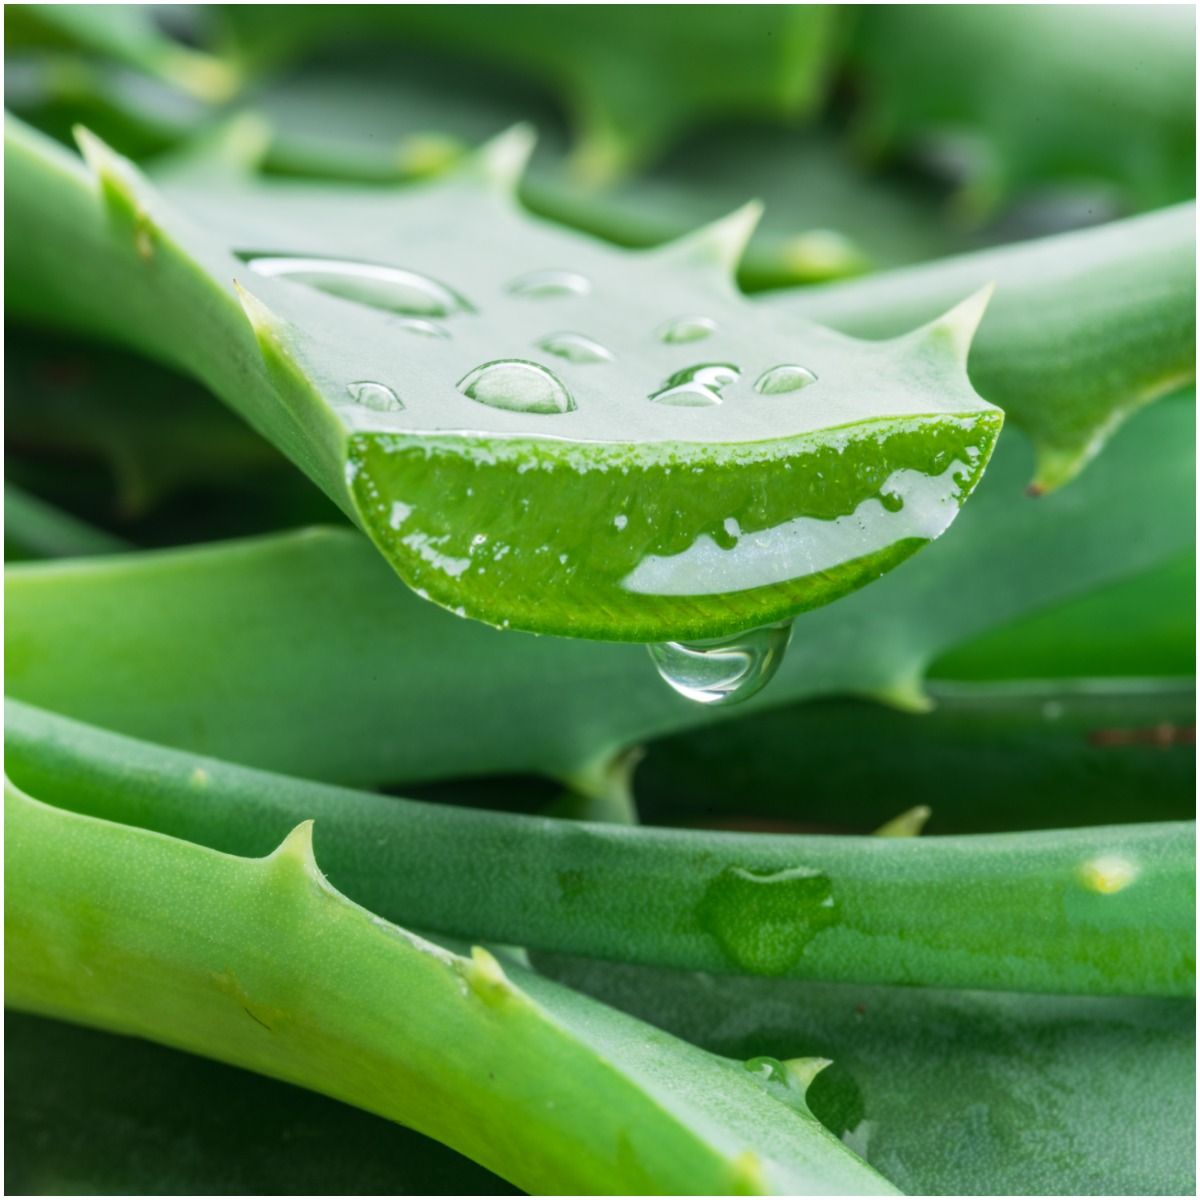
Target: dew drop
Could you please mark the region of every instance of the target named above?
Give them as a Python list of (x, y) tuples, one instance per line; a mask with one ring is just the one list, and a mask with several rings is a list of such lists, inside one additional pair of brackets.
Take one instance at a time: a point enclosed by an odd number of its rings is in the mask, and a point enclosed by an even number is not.
[(678, 406), (704, 407), (721, 404), (721, 389), (737, 380), (741, 372), (735, 365), (724, 363), (710, 363), (688, 367), (670, 376), (659, 390), (649, 396), (650, 401)]
[(788, 1084), (789, 1080), (787, 1069), (780, 1060), (767, 1056), (758, 1056), (748, 1060), (743, 1064), (746, 1070), (767, 1082), (774, 1082)]
[(904, 498), (899, 492), (893, 491), (881, 491), (879, 494), (879, 500), (885, 510), (891, 513), (898, 513), (904, 508)]
[(782, 394), (799, 390), (817, 381), (816, 375), (805, 367), (793, 364), (784, 364), (772, 368), (763, 373), (754, 384), (755, 391), (762, 394)]
[(584, 276), (576, 272), (557, 269), (536, 270), (519, 277), (508, 284), (507, 291), (516, 296), (538, 299), (568, 296), (585, 296), (591, 292), (591, 282)]
[(542, 350), (574, 363), (590, 363), (609, 362), (613, 360), (613, 354), (599, 343), (585, 335), (569, 332), (561, 332), (548, 335), (537, 343)]
[(385, 385), (371, 381), (358, 381), (348, 385), (347, 391), (356, 404), (380, 412), (397, 411), (402, 410), (405, 406), (394, 391)]
[(492, 407), (514, 411), (537, 413), (567, 413), (575, 408), (574, 401), (564, 385), (552, 372), (537, 363), (513, 359), (488, 362), (471, 371), (458, 382), (457, 388), (469, 398)]
[(442, 339), (447, 339), (451, 336), (448, 330), (432, 321), (416, 318), (406, 318), (396, 322), (396, 326), (404, 332), (420, 336)]
[(823, 871), (803, 865), (768, 873), (731, 865), (719, 873), (707, 887), (696, 913), (701, 925), (716, 940), (733, 964), (747, 973), (762, 975), (783, 975), (796, 964), (813, 938), (839, 921), (830, 877)]
[(775, 674), (782, 660), (791, 636), (791, 621), (741, 633), (731, 638), (692, 643), (670, 642), (649, 645), (648, 651), (658, 673), (669, 686), (684, 698), (703, 705), (727, 705), (741, 702), (757, 693)]
[(450, 288), (429, 277), (413, 271), (366, 262), (290, 256), (243, 256), (249, 266), (261, 275), (294, 281), (328, 294), (390, 312), (413, 317), (446, 317), (456, 312), (471, 311), (470, 305)]
[(660, 340), (669, 344), (678, 344), (700, 341), (712, 335), (718, 328), (716, 321), (710, 318), (699, 316), (688, 316), (675, 319), (662, 326), (658, 332)]

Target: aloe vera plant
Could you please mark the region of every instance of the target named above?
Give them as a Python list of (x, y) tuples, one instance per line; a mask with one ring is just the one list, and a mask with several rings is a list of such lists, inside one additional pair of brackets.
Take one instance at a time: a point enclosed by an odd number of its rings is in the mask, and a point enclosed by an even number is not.
[[(17, 1192), (488, 1192), (738, 1194), (1160, 1194), (1194, 1190), (1194, 355), (1193, 55), (1175, 14), (1050, 10), (380, 7), (150, 9), (21, 5), (6, 24), (7, 354), (5, 733), (7, 1096), (6, 1190)], [(1091, 100), (1100, 52), (1115, 48), (1103, 124)]]

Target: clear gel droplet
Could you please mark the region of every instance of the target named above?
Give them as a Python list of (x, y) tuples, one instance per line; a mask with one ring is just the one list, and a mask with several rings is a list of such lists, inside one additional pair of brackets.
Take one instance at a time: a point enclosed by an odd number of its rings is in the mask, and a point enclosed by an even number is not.
[(731, 638), (691, 643), (669, 642), (650, 645), (648, 651), (660, 676), (676, 692), (687, 699), (702, 705), (727, 705), (741, 702), (757, 693), (775, 674), (782, 660), (791, 636), (791, 621), (741, 633)]
[(547, 269), (534, 271), (519, 277), (510, 283), (507, 290), (515, 296), (538, 299), (568, 296), (584, 296), (591, 292), (591, 282), (583, 275), (572, 271), (556, 269)]
[(596, 363), (613, 361), (613, 355), (609, 350), (594, 340), (584, 335), (570, 332), (561, 332), (548, 335), (537, 343), (540, 349), (574, 363)]
[(653, 402), (682, 406), (697, 407), (719, 405), (721, 401), (721, 389), (737, 380), (741, 372), (736, 366), (726, 363), (709, 363), (685, 368), (669, 377), (663, 387), (649, 396)]
[(243, 256), (254, 271), (265, 276), (292, 280), (328, 294), (389, 312), (418, 317), (446, 317), (456, 312), (472, 311), (466, 301), (446, 285), (414, 271), (366, 262), (291, 256)]
[(805, 367), (794, 364), (783, 364), (769, 369), (759, 377), (754, 386), (755, 391), (764, 394), (781, 394), (799, 390), (817, 381), (816, 375)]
[(467, 374), (457, 385), (462, 393), (480, 403), (505, 410), (535, 413), (567, 413), (575, 408), (574, 401), (563, 383), (548, 369), (536, 363), (523, 360), (496, 360), (482, 365)]
[(404, 405), (395, 392), (385, 385), (371, 381), (358, 381), (348, 385), (347, 390), (353, 401), (361, 406), (380, 412), (403, 410)]
[(718, 328), (716, 321), (710, 318), (699, 316), (687, 316), (674, 319), (660, 328), (658, 335), (661, 341), (670, 344), (690, 343), (702, 340), (712, 335)]

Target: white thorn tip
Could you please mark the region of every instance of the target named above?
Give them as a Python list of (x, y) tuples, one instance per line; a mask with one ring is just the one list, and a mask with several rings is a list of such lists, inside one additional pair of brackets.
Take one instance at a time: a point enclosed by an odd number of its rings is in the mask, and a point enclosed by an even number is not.
[(986, 311), (995, 289), (995, 282), (990, 282), (931, 322), (927, 329), (948, 335), (955, 354), (965, 363), (971, 344)]
[(478, 167), (486, 179), (495, 186), (509, 192), (516, 191), (536, 144), (537, 136), (533, 126), (527, 123), (518, 123), (491, 139), (480, 148), (476, 156)]
[(760, 200), (751, 200), (737, 210), (674, 241), (663, 248), (663, 253), (674, 260), (702, 265), (715, 265), (730, 276), (735, 273), (745, 250), (763, 215), (764, 207)]

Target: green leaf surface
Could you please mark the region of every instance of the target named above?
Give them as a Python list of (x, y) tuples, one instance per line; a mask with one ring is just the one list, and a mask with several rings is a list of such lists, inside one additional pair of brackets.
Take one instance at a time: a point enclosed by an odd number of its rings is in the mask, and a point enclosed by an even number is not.
[[(313, 785), (141, 745), (12, 704), (5, 718), (10, 777), (33, 795), (104, 818), (143, 826), (236, 854), (262, 853), (300, 820), (315, 818), (322, 831), (321, 853), (336, 884), (371, 910), (420, 929), (621, 960), (754, 974), (859, 981), (1121, 994), (1190, 994), (1194, 988), (1194, 826), (1186, 822), (959, 838), (780, 837), (638, 828), (452, 808)], [(505, 864), (502, 871), (478, 870), (482, 863)]]
[(1195, 1189), (1195, 1008), (1187, 1001), (1048, 996), (813, 984), (686, 973), (536, 955), (537, 969), (718, 1053), (733, 1055), (817, 1055), (834, 1059), (808, 1092), (813, 1112), (907, 1193), (930, 1195), (1190, 1195)]
[(996, 292), (971, 347), (968, 370), (978, 391), (1031, 434), (1038, 452), (1033, 486), (1039, 493), (1067, 483), (1096, 455), (1112, 432), (1139, 407), (1195, 379), (1195, 205), (1188, 204), (1094, 228), (965, 255), (859, 280), (774, 294), (763, 303), (859, 336), (889, 337), (940, 312), (947, 300), (993, 282)]
[[(211, 547), (67, 564), (30, 564), (7, 572), (6, 687), (15, 698), (134, 736), (303, 777), (372, 785), (514, 771), (578, 777), (627, 747), (676, 730), (709, 725), (722, 714), (676, 697), (657, 678), (643, 651), (635, 647), (530, 637), (459, 621), (404, 590), (361, 538), (349, 531), (320, 531)], [(920, 686), (926, 666), (949, 649), (1027, 615), (1086, 596), (1174, 560), (1194, 547), (1194, 405), (1170, 400), (1139, 413), (1076, 486), (1033, 502), (1020, 493), (1029, 469), (1029, 447), (1018, 437), (1006, 437), (983, 484), (964, 513), (961, 531), (868, 590), (797, 620), (791, 647), (771, 687), (749, 702), (750, 710), (833, 693), (885, 697), (910, 707), (927, 705)]]
[(941, 164), (964, 184), (963, 209), (982, 214), (1020, 191), (1053, 183), (1096, 183), (1114, 185), (1127, 208), (1152, 208), (1190, 198), (1195, 195), (1195, 14), (1189, 7), (1166, 5), (955, 5), (870, 5), (862, 9), (850, 55), (861, 94), (859, 141), (868, 150), (919, 154)]
[(6, 49), (28, 47), (66, 48), (113, 59), (157, 77), (207, 102), (226, 100), (238, 84), (237, 74), (228, 62), (190, 48), (164, 32), (155, 21), (152, 6), (133, 4), (23, 4), (12, 5), (6, 18), (4, 32)]
[(607, 6), (547, 5), (502, 9), (491, 6), (304, 5), (283, 23), (269, 6), (229, 5), (221, 11), (235, 58), (253, 66), (287, 60), (313, 47), (339, 43), (378, 45), (380, 41), (458, 55), (467, 76), (475, 64), (500, 64), (518, 78), (537, 78), (568, 106), (578, 137), (574, 170), (592, 182), (606, 182), (655, 154), (680, 131), (712, 117), (767, 116), (795, 119), (808, 113), (822, 100), (833, 51), (837, 45), (837, 9), (826, 5), (791, 5), (757, 10), (735, 5), (673, 6), (635, 5), (616, 22)]
[(888, 1194), (894, 1190), (826, 1131), (803, 1104), (804, 1083), (770, 1082), (735, 1062), (711, 1056), (475, 948), (465, 958), (376, 917), (332, 889), (313, 859), (311, 825), (301, 825), (267, 858), (246, 859), (47, 806), (10, 784), (6, 785), (5, 1002), (20, 1009), (159, 1040), (323, 1091), (437, 1137), (530, 1192)]
[[(172, 214), (130, 166), (87, 137), (99, 195), (76, 165), (28, 130), (11, 138), (11, 228), (41, 231), (9, 267), (27, 313), (123, 339), (195, 372), (295, 460), (362, 525), (408, 583), (441, 604), (497, 625), (609, 640), (675, 640), (722, 636), (789, 617), (866, 584), (942, 532), (979, 478), (999, 428), (1000, 414), (971, 393), (962, 367), (981, 297), (890, 343), (856, 343), (812, 326), (781, 338), (736, 293), (729, 276), (754, 215), (746, 212), (647, 256), (615, 251), (531, 220), (516, 207), (508, 182), (525, 150), (523, 137), (507, 136), (449, 181), (388, 193), (241, 181), (207, 167), (176, 174), (172, 192), (204, 226), (204, 234)], [(81, 257), (124, 302), (101, 310), (77, 287)], [(63, 194), (62, 206), (34, 202), (46, 187)], [(863, 391), (867, 377), (888, 379), (886, 390)]]
[(5, 1017), (5, 1086), (10, 1099), (5, 1112), (5, 1190), (10, 1194), (238, 1195), (269, 1194), (503, 1195), (513, 1192), (511, 1186), (453, 1151), (413, 1131), (305, 1090), (160, 1045), (10, 1011)]
[[(908, 806), (927, 805), (934, 809), (926, 830), (936, 835), (1191, 819), (1195, 810), (1195, 687), (1193, 679), (1073, 679), (970, 683), (932, 680), (927, 689), (934, 708), (928, 713), (904, 712), (863, 701), (833, 699), (790, 705), (651, 742), (636, 775), (638, 810), (646, 822), (765, 830), (777, 827), (836, 833), (867, 832)], [(970, 781), (950, 788), (947, 780)]]
[(95, 528), (60, 510), (6, 480), (4, 487), (4, 536), (6, 561), (43, 558), (74, 557), (113, 553), (129, 549), (129, 545), (121, 539)]

